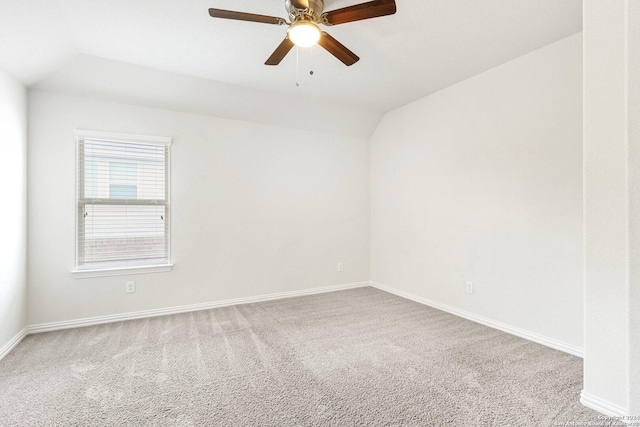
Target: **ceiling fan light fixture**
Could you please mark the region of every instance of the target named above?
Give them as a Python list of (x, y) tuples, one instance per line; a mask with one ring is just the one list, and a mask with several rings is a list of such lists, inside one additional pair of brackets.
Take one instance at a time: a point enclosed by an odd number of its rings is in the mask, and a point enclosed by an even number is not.
[(292, 24), (287, 32), (290, 39), (296, 46), (303, 47), (310, 47), (314, 45), (319, 41), (321, 34), (319, 27), (313, 22), (306, 20), (302, 20)]
[(324, 7), (325, 0), (284, 0), (285, 6), (290, 23), (285, 19), (277, 17), (212, 8), (209, 9), (209, 15), (214, 18), (244, 21), (285, 26), (289, 26), (286, 36), (267, 60), (264, 65), (273, 66), (278, 65), (291, 50), (294, 46), (309, 47), (317, 44), (347, 66), (351, 66), (359, 61), (359, 57), (327, 33), (320, 30), (319, 25), (326, 25), (330, 26), (396, 14), (396, 0), (369, 0), (364, 3), (357, 4), (325, 12)]

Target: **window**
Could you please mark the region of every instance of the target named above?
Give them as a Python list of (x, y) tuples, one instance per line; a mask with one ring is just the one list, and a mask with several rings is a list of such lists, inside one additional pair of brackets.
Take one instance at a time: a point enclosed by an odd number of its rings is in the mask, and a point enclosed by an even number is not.
[(170, 267), (169, 151), (171, 138), (111, 134), (85, 131), (77, 131), (77, 218), (76, 273), (90, 273), (121, 274), (136, 271), (168, 271)]

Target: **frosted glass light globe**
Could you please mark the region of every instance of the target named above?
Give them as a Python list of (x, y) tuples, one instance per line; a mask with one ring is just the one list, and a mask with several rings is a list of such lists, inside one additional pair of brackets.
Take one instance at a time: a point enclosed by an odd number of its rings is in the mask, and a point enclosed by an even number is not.
[(316, 24), (308, 21), (300, 21), (291, 25), (288, 31), (289, 38), (296, 46), (303, 47), (309, 47), (315, 45), (318, 41), (321, 35), (320, 30)]

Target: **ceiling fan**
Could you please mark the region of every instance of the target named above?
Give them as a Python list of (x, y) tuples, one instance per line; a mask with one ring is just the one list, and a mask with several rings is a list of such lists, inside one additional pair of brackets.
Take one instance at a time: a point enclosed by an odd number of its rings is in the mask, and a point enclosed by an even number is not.
[(318, 44), (346, 65), (350, 66), (357, 62), (360, 58), (330, 35), (319, 28), (319, 24), (330, 26), (394, 14), (396, 10), (395, 0), (377, 0), (331, 11), (324, 13), (324, 0), (285, 0), (285, 8), (291, 23), (282, 18), (212, 8), (208, 10), (211, 17), (289, 26), (286, 37), (267, 60), (265, 65), (278, 65), (294, 46), (309, 47)]

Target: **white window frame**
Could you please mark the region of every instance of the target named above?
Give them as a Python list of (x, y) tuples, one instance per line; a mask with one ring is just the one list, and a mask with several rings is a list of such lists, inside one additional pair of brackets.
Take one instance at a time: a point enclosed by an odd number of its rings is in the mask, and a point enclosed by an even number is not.
[[(171, 161), (170, 148), (172, 141), (172, 137), (165, 137), (105, 132), (77, 129), (75, 133), (76, 139), (76, 172), (75, 221), (75, 267), (71, 272), (75, 278), (83, 278), (151, 273), (170, 272), (173, 266), (171, 255), (171, 193), (170, 189), (171, 175)], [(84, 268), (78, 265), (79, 257), (80, 223), (79, 212), (80, 201), (79, 196), (80, 192), (78, 187), (81, 183), (80, 175), (81, 170), (79, 151), (80, 145), (85, 139), (99, 141), (104, 141), (124, 143), (139, 143), (166, 146), (168, 151), (166, 178), (166, 207), (168, 220), (167, 224), (168, 228), (167, 239), (168, 262), (164, 264), (132, 266), (117, 266), (101, 268)]]

